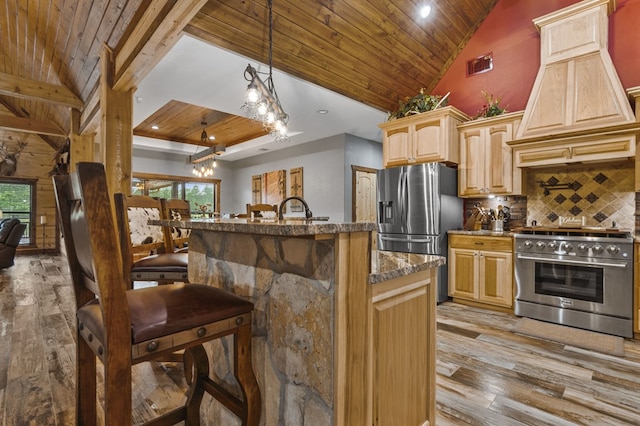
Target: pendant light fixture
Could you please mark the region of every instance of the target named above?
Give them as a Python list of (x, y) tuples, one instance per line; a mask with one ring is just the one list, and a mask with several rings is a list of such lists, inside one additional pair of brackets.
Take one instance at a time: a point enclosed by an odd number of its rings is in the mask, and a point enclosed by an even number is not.
[(269, 22), (269, 44), (268, 59), (269, 71), (268, 76), (264, 82), (263, 82), (255, 68), (249, 64), (244, 72), (244, 77), (249, 83), (245, 95), (244, 103), (242, 108), (252, 114), (254, 119), (260, 121), (263, 125), (277, 141), (288, 141), (288, 131), (287, 126), (289, 118), (282, 107), (275, 88), (272, 77), (273, 27), (272, 0), (268, 0)]
[[(193, 164), (192, 174), (198, 177), (212, 177), (214, 173), (214, 169), (217, 167), (216, 156), (225, 151), (226, 148), (224, 144), (214, 144), (214, 145), (200, 152), (197, 152), (193, 155), (188, 157), (187, 163)], [(201, 144), (204, 145), (209, 143), (210, 139), (207, 134), (206, 129), (207, 123), (203, 121), (201, 124), (203, 128), (201, 135)]]

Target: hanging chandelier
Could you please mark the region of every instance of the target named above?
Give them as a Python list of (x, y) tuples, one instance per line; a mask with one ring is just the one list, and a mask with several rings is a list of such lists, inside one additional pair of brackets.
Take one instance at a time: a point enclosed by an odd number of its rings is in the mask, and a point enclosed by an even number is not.
[[(214, 145), (200, 152), (197, 152), (193, 155), (188, 157), (187, 163), (193, 164), (192, 174), (198, 177), (210, 177), (214, 175), (214, 170), (217, 166), (216, 160), (216, 156), (225, 151), (226, 148), (224, 144), (214, 144)], [(201, 143), (204, 145), (210, 142), (206, 130), (207, 123), (203, 121), (201, 124), (203, 128), (201, 135)]]
[(276, 141), (289, 141), (287, 125), (289, 118), (282, 107), (275, 88), (272, 77), (272, 61), (273, 41), (272, 32), (273, 28), (272, 5), (272, 0), (268, 0), (269, 20), (269, 44), (268, 59), (269, 71), (268, 76), (263, 83), (255, 68), (249, 64), (244, 72), (244, 77), (249, 83), (245, 94), (244, 103), (242, 108), (252, 114), (253, 118), (261, 122), (266, 130), (267, 129)]

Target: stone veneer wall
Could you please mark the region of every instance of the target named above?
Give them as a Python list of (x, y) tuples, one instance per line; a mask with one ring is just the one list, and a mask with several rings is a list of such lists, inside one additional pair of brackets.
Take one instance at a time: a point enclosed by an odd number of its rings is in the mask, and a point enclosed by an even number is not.
[[(558, 216), (585, 216), (585, 226), (611, 227), (614, 220), (618, 228), (629, 230), (640, 229), (640, 194), (634, 193), (634, 164), (629, 162), (615, 164), (561, 165), (550, 168), (530, 169), (526, 172), (525, 189), (526, 196), (499, 196), (495, 198), (465, 199), (464, 205), (465, 213), (465, 221), (471, 215), (476, 204), (488, 209), (495, 209), (500, 204), (511, 208), (511, 218), (505, 226), (505, 231), (520, 226), (531, 226), (532, 220), (536, 220), (538, 226), (557, 227), (559, 223)], [(488, 221), (483, 224), (483, 229), (491, 229)], [(541, 184), (549, 185), (547, 194)], [(555, 190), (552, 185), (564, 186)]]
[[(334, 327), (335, 259), (334, 240), (319, 240), (214, 232), (193, 232), (189, 249), (190, 271), (199, 271), (190, 275), (190, 280), (227, 289), (239, 295), (248, 297), (254, 304), (252, 354), (254, 368), (262, 396), (263, 410), (261, 424), (272, 425), (295, 424), (324, 425), (333, 424), (334, 360)], [(213, 373), (229, 382), (228, 390), (238, 395), (228, 355), (233, 349), (231, 339), (227, 338), (208, 345)], [(206, 394), (202, 410), (203, 425), (240, 425), (238, 419)]]

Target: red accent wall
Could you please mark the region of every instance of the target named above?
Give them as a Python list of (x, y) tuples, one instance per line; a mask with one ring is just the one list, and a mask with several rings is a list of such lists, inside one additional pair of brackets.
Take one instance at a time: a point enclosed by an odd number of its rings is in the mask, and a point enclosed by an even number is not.
[[(432, 94), (443, 95), (450, 91), (449, 103), (474, 117), (484, 104), (483, 90), (502, 98), (501, 106), (506, 106), (509, 112), (519, 111), (525, 109), (540, 63), (540, 36), (531, 20), (579, 2), (575, 0), (500, 0), (432, 91)], [(609, 51), (624, 88), (640, 86), (640, 0), (617, 0), (617, 9), (609, 18)], [(493, 53), (493, 70), (469, 77), (466, 76), (466, 61), (488, 53)]]

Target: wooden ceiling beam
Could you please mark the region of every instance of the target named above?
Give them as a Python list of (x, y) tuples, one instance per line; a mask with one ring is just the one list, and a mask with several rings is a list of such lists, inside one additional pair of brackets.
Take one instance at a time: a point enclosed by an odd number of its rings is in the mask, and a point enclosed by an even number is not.
[(70, 89), (63, 85), (50, 84), (50, 83), (28, 79), (5, 73), (0, 72), (0, 94), (8, 96), (51, 103), (78, 109), (83, 109), (83, 101), (73, 93)]
[(126, 91), (136, 87), (140, 82), (176, 43), (183, 29), (200, 10), (207, 0), (156, 0), (148, 3), (148, 7), (133, 19), (134, 25), (123, 38), (121, 44), (114, 50), (114, 74), (113, 89)]
[(31, 133), (41, 135), (46, 135), (62, 137), (67, 137), (66, 133), (54, 124), (20, 117), (0, 116), (0, 129), (18, 132)]

